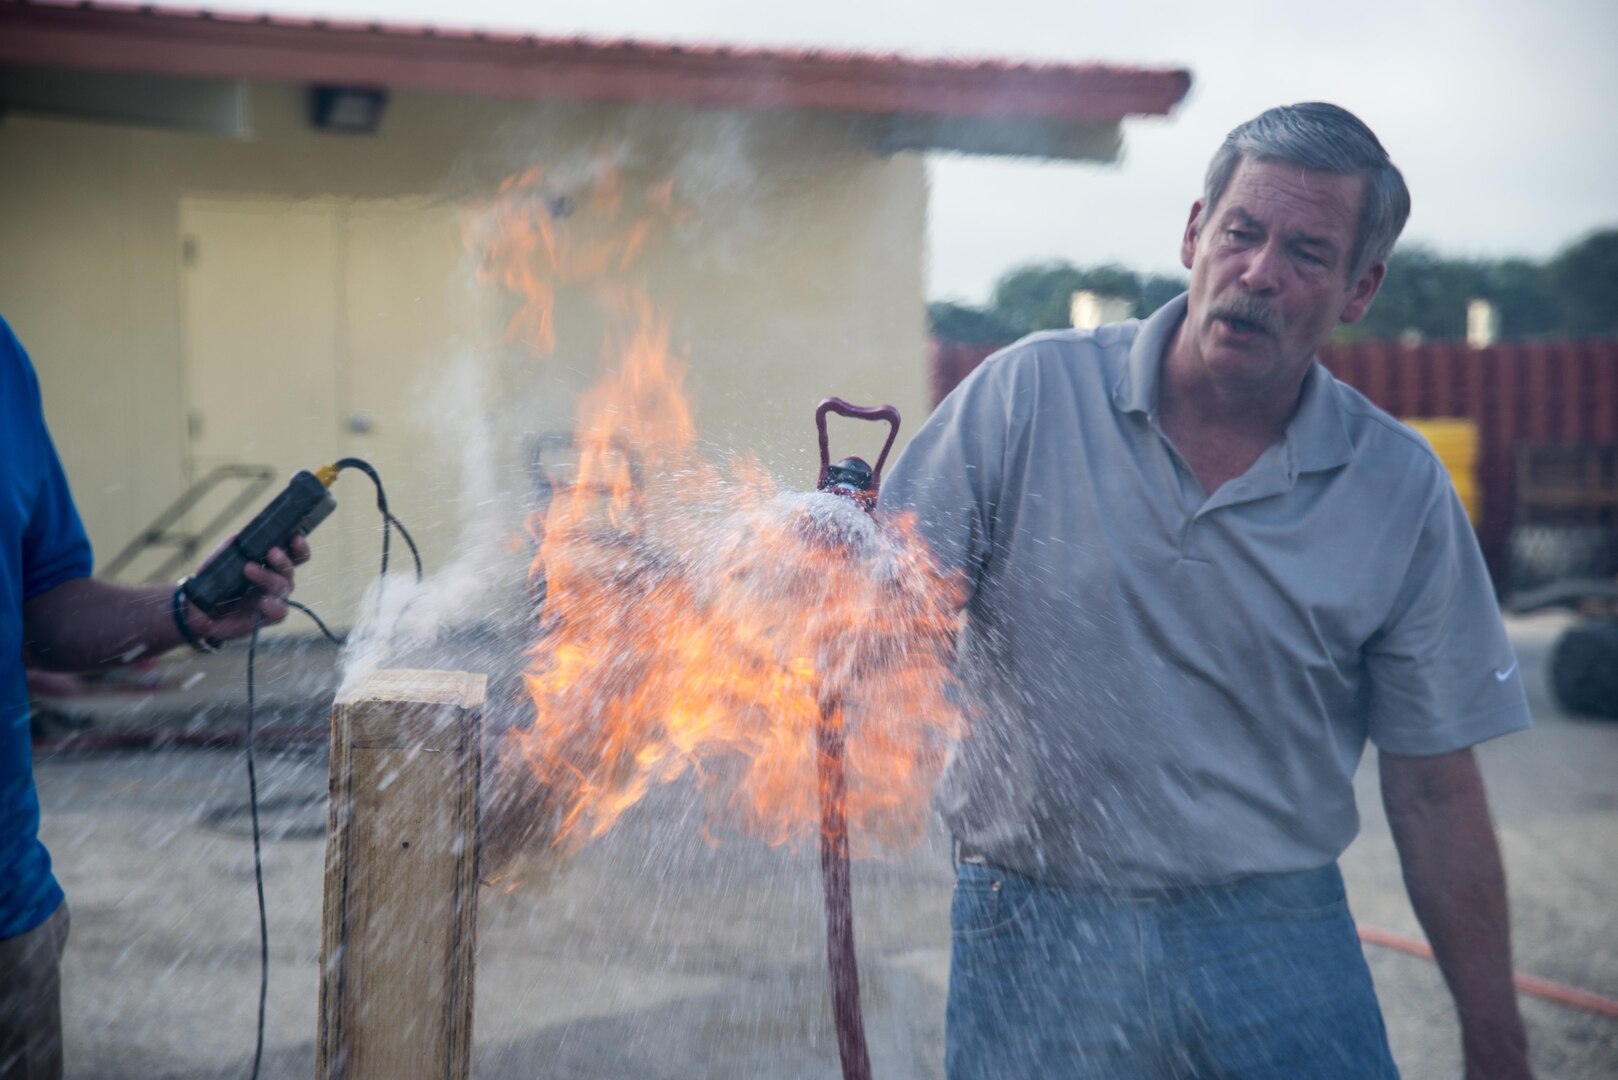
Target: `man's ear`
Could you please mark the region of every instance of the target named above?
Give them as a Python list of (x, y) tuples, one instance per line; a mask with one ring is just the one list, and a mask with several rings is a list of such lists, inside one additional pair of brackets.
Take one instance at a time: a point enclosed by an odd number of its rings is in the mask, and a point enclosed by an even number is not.
[(1199, 199), (1192, 204), (1183, 236), (1180, 254), (1182, 263), (1185, 268), (1191, 269), (1193, 265), (1203, 207), (1203, 201)]
[(1349, 324), (1359, 321), (1366, 312), (1378, 291), (1386, 273), (1386, 262), (1377, 262), (1368, 267), (1351, 288), (1349, 302), (1340, 316), (1340, 321)]

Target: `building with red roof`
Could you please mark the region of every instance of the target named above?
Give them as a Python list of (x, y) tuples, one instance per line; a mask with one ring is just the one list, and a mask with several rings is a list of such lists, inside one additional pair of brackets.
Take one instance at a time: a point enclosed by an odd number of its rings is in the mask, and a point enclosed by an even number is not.
[[(524, 445), (569, 426), (573, 400), (597, 372), (600, 309), (583, 286), (556, 292), (553, 358), (538, 361), (509, 334), (519, 302), (490, 282), (490, 240), (467, 223), (509, 177), (544, 166), (543, 197), (560, 228), (585, 229), (588, 188), (609, 170), (629, 193), (671, 186), (678, 221), (637, 252), (632, 272), (669, 322), (703, 437), (722, 447), (754, 449), (783, 478), (812, 483), (813, 407), (825, 395), (898, 404), (912, 429), (924, 414), (926, 153), (949, 152), (1108, 162), (1118, 156), (1126, 118), (1168, 116), (1190, 88), (1187, 71), (548, 37), (430, 25), (362, 23), (116, 3), (0, 0), (0, 300), (2, 312), (36, 358), (59, 447), (99, 552), (110, 555), (192, 482), (220, 463), (265, 463), (280, 473), (357, 453), (378, 465), (400, 512), (415, 504), (429, 558), (442, 561), (462, 528), (449, 506), (468, 483), (469, 446), (488, 454), (488, 486), (522, 487)], [(322, 549), (327, 578), (299, 588), (321, 607), (349, 611), (371, 541), (333, 531)]]

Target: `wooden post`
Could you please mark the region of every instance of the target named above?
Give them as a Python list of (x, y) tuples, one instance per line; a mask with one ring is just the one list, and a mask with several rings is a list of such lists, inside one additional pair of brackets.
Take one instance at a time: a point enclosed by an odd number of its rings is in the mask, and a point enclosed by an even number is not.
[(477, 828), (481, 714), (486, 694), (486, 676), (467, 672), (384, 670), (373, 675), (358, 693), (337, 702), (333, 711), (330, 772), (330, 811), (324, 897), (317, 1080), (466, 1080), (470, 1073), (477, 888)]

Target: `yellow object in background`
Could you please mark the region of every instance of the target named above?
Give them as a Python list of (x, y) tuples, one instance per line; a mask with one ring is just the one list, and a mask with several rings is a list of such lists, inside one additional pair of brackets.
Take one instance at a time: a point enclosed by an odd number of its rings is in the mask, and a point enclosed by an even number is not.
[(1479, 523), (1481, 512), (1481, 495), (1477, 478), (1477, 465), (1480, 454), (1480, 433), (1475, 421), (1457, 418), (1426, 418), (1422, 419), (1403, 419), (1404, 423), (1424, 436), (1447, 469), (1460, 499), (1474, 527)]

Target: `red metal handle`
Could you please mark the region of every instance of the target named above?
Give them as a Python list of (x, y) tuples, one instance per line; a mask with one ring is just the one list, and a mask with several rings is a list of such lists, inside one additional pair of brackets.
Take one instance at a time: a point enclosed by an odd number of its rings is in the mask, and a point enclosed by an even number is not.
[(852, 405), (837, 397), (828, 397), (819, 404), (816, 414), (820, 453), (820, 472), (816, 487), (823, 485), (830, 465), (829, 443), (826, 416), (830, 411), (854, 419), (878, 421), (886, 420), (890, 426), (888, 437), (872, 470), (872, 489), (879, 487), (882, 469), (897, 435), (901, 420), (898, 410), (892, 405), (865, 407)]

